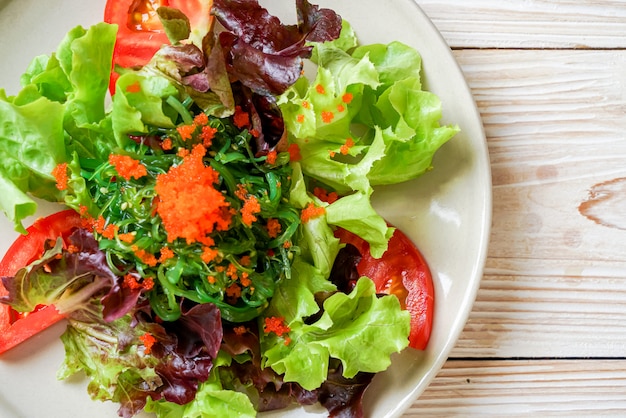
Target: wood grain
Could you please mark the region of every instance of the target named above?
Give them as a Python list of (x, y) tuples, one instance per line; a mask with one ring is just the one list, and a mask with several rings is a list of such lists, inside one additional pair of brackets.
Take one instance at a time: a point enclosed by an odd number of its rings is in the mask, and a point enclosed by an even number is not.
[(618, 0), (581, 1), (577, 0), (476, 0), (470, 1), (448, 0), (418, 0), (417, 2), (437, 27), (444, 37), (453, 48), (505, 48), (509, 49), (530, 48), (557, 48), (578, 49), (601, 48), (626, 48), (626, 2)]
[(626, 1), (417, 0), (449, 44), (466, 77), (483, 119), (491, 158), (493, 187), (493, 227), (484, 277), (472, 313), (459, 340), (444, 368), (404, 417), (505, 416), (626, 416), (626, 233)]
[[(591, 189), (597, 184), (626, 177), (626, 121), (623, 84), (626, 73), (626, 51), (553, 51), (458, 50), (455, 55), (465, 74), (480, 111), (488, 138), (493, 178), (493, 223), (489, 253), (484, 278), (473, 313), (453, 355), (462, 357), (597, 356), (623, 356), (626, 351), (626, 327), (621, 327), (626, 316), (626, 231), (588, 218), (581, 213), (579, 205), (588, 200)], [(626, 218), (626, 206), (604, 207), (606, 218)]]
[(511, 417), (516, 416), (626, 416), (626, 371), (622, 361), (606, 360), (573, 361), (563, 360), (518, 360), (514, 361), (449, 361), (427, 391), (405, 414), (403, 418), (424, 417), (452, 417), (485, 416)]

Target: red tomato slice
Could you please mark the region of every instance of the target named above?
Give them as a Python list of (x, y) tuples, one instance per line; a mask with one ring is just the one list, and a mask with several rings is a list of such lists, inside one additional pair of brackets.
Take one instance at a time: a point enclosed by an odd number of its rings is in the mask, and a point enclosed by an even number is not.
[[(163, 45), (169, 42), (156, 12), (159, 7), (166, 6), (179, 9), (189, 18), (192, 30), (202, 34), (207, 32), (212, 20), (210, 13), (212, 5), (212, 0), (108, 0), (105, 7), (104, 16), (105, 22), (119, 25), (113, 56), (113, 65), (117, 64), (126, 68), (144, 65), (150, 60), (156, 51)], [(111, 93), (113, 93), (117, 74), (112, 71), (110, 87)]]
[[(47, 240), (59, 237), (67, 238), (73, 230), (81, 225), (80, 216), (73, 210), (65, 210), (40, 219), (27, 229), (27, 234), (19, 236), (7, 251), (0, 263), (0, 276), (12, 276), (21, 268), (31, 263), (41, 256), (44, 244)], [(0, 304), (0, 353), (6, 351), (62, 319), (64, 317), (52, 306), (43, 306), (30, 313), (23, 314), (15, 311), (7, 305)], [(7, 291), (0, 282), (0, 296), (6, 295)]]
[(381, 258), (376, 259), (371, 256), (368, 243), (357, 236), (343, 229), (338, 229), (334, 234), (344, 243), (349, 243), (355, 246), (361, 254), (362, 258), (357, 267), (359, 275), (368, 277), (375, 282), (377, 292), (396, 295), (400, 302), (402, 307), (411, 313), (411, 329), (409, 337), (409, 346), (418, 349), (424, 349), (429, 341), (432, 327), (434, 308), (434, 290), (431, 272), (421, 253), (406, 235), (397, 229), (390, 240), (388, 249)]

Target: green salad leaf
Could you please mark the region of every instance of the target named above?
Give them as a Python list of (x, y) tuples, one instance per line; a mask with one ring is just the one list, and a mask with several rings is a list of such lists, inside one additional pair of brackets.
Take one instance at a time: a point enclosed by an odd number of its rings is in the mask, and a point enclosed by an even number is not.
[(339, 226), (364, 237), (370, 243), (373, 255), (379, 257), (385, 250), (392, 231), (370, 205), (370, 197), (374, 186), (403, 182), (417, 177), (430, 169), (434, 153), (460, 130), (456, 126), (440, 125), (441, 103), (435, 95), (422, 89), (421, 76), (421, 57), (417, 51), (399, 42), (358, 46), (355, 35), (348, 23), (344, 22), (341, 36), (335, 41), (315, 45), (313, 57), (318, 66), (312, 81), (303, 77), (280, 97), (279, 101), (292, 142), (298, 145), (302, 159), (300, 163), (304, 176), (344, 195), (341, 200), (327, 207), (327, 223)]
[[(366, 278), (361, 278), (353, 291), (349, 294), (338, 292), (324, 300), (322, 316), (316, 321), (309, 324), (293, 310), (293, 301), (286, 297), (275, 297), (269, 310), (285, 318), (290, 330), (288, 344), (283, 343), (284, 337), (269, 333), (261, 336), (261, 344), (266, 359), (264, 364), (279, 373), (284, 373), (286, 381), (296, 381), (306, 389), (314, 389), (320, 386), (327, 376), (330, 357), (339, 359), (343, 366), (343, 375), (348, 378), (354, 377), (358, 371), (371, 372), (378, 372), (386, 369), (390, 363), (390, 354), (403, 350), (408, 344), (407, 336), (409, 331), (410, 313), (401, 309), (398, 299), (394, 296), (377, 297), (373, 282)], [(296, 282), (284, 281), (279, 292), (284, 295), (303, 296), (302, 289), (290, 288), (299, 286)], [(309, 301), (309, 310), (300, 310), (304, 314), (314, 311)]]
[[(368, 241), (373, 257), (383, 256), (394, 230), (370, 203), (376, 186), (408, 181), (431, 169), (434, 153), (459, 131), (457, 126), (441, 125), (441, 101), (422, 87), (420, 54), (400, 42), (360, 46), (350, 24), (344, 20), (340, 37), (329, 42), (311, 42), (315, 73), (299, 79), (279, 97), (264, 97), (241, 81), (231, 84), (230, 65), (215, 33), (209, 35), (201, 48), (185, 41), (190, 34), (189, 20), (176, 9), (160, 8), (172, 44), (164, 47), (142, 68), (120, 70), (114, 97), (107, 97), (117, 27), (103, 23), (70, 31), (53, 54), (36, 57), (21, 78), (22, 88), (14, 97), (0, 89), (0, 207), (21, 233), (23, 220), (37, 211), (36, 197), (64, 203), (81, 214), (86, 226), (65, 244), (61, 238), (39, 259), (4, 281), (10, 296), (2, 301), (27, 313), (40, 304), (53, 304), (68, 316), (69, 326), (62, 338), (67, 354), (58, 376), (64, 379), (82, 370), (90, 380), (88, 391), (93, 398), (121, 403), (121, 415), (132, 415), (142, 409), (169, 418), (223, 416), (253, 417), (264, 388), (246, 373), (234, 375), (240, 365), (279, 393), (283, 384), (319, 394), (333, 373), (358, 384), (357, 375), (384, 371), (391, 363), (391, 355), (409, 346), (410, 316), (394, 295), (378, 296), (374, 282), (363, 276), (347, 294), (332, 270), (342, 245), (334, 233), (341, 227)], [(61, 191), (53, 173), (58, 166), (66, 170), (67, 182)], [(236, 350), (229, 345), (225, 330), (238, 337)], [(316, 187), (338, 196), (326, 200)], [(312, 217), (304, 216), (309, 208), (320, 209)], [(87, 248), (77, 249), (78, 238)]]
[(24, 218), (35, 213), (37, 205), (33, 197), (56, 201), (61, 199), (51, 172), (57, 164), (69, 161), (72, 152), (91, 157), (107, 155), (109, 148), (106, 138), (109, 134), (103, 121), (105, 113), (105, 98), (110, 75), (111, 61), (116, 31), (115, 27), (101, 22), (88, 29), (77, 27), (70, 31), (53, 55), (36, 57), (21, 78), (22, 90), (10, 98), (0, 89), (0, 157), (3, 161), (0, 171), (1, 208), (19, 232), (25, 232), (22, 222)]

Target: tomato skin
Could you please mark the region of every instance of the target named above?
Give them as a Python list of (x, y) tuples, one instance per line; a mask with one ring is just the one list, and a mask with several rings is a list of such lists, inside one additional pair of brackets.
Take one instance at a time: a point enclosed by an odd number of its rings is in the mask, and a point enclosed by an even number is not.
[[(67, 238), (74, 229), (81, 226), (80, 216), (73, 210), (65, 210), (39, 219), (27, 229), (27, 234), (19, 236), (9, 248), (0, 263), (0, 277), (7, 276), (14, 276), (19, 269), (41, 257), (45, 241), (59, 237)], [(15, 311), (7, 305), (0, 304), (0, 354), (6, 351), (64, 318), (60, 315), (54, 306), (47, 306), (41, 307), (28, 314), (22, 314)], [(0, 280), (0, 296), (6, 295), (7, 291)]]
[(357, 270), (360, 276), (367, 276), (374, 282), (378, 293), (392, 294), (397, 296), (403, 308), (411, 313), (411, 329), (409, 337), (409, 346), (418, 349), (423, 350), (427, 345), (431, 334), (434, 311), (434, 289), (431, 272), (424, 258), (418, 249), (404, 233), (397, 228), (390, 240), (388, 249), (381, 258), (377, 259), (371, 256), (368, 243), (359, 237), (343, 229), (337, 229), (334, 234), (344, 243), (349, 243), (355, 246), (361, 254), (361, 260), (357, 266)]
[[(181, 10), (189, 19), (192, 29), (202, 32), (206, 32), (211, 24), (210, 9), (212, 4), (212, 0), (108, 0), (105, 6), (104, 17), (105, 22), (118, 25), (118, 31), (113, 56), (113, 69), (117, 65), (127, 68), (145, 65), (160, 48), (163, 44), (170, 44), (156, 13), (157, 7), (166, 6)], [(110, 85), (111, 94), (115, 93), (114, 88), (118, 75), (112, 70)]]

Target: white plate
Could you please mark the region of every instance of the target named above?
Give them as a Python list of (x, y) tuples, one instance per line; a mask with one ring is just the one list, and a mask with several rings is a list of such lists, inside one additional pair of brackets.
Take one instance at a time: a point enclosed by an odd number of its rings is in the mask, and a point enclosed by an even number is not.
[[(364, 43), (399, 41), (412, 45), (423, 55), (425, 87), (439, 95), (443, 103), (443, 123), (457, 123), (463, 130), (436, 154), (433, 170), (415, 181), (396, 186), (377, 189), (374, 195), (375, 205), (386, 218), (407, 233), (421, 249), (432, 269), (436, 288), (436, 303), (433, 334), (428, 348), (423, 352), (408, 350), (395, 357), (389, 370), (377, 376), (365, 396), (366, 416), (371, 417), (399, 417), (425, 389), (441, 368), (467, 320), (481, 279), (488, 242), (491, 218), (491, 181), (487, 147), (479, 114), (463, 76), (448, 47), (430, 21), (413, 0), (347, 0), (341, 1), (321, 0), (314, 3), (333, 8), (352, 23)], [(91, 401), (86, 391), (86, 382), (80, 377), (65, 381), (56, 381), (55, 373), (63, 358), (63, 349), (58, 337), (64, 329), (60, 324), (25, 343), (0, 358), (0, 417), (116, 417), (117, 405)], [(0, 1), (0, 36), (1, 41), (0, 83), (11, 95), (17, 91), (19, 76), (34, 55), (53, 51), (65, 33), (75, 25), (87, 26), (101, 20), (105, 0), (61, 0), (45, 4), (37, 0)], [(0, 221), (0, 254), (4, 253), (16, 235), (4, 217)], [(270, 10), (292, 20), (293, 0), (271, 3)], [(303, 416), (303, 411), (290, 411), (267, 416)], [(57, 209), (46, 204), (41, 213)], [(324, 416), (312, 412), (310, 416)]]

